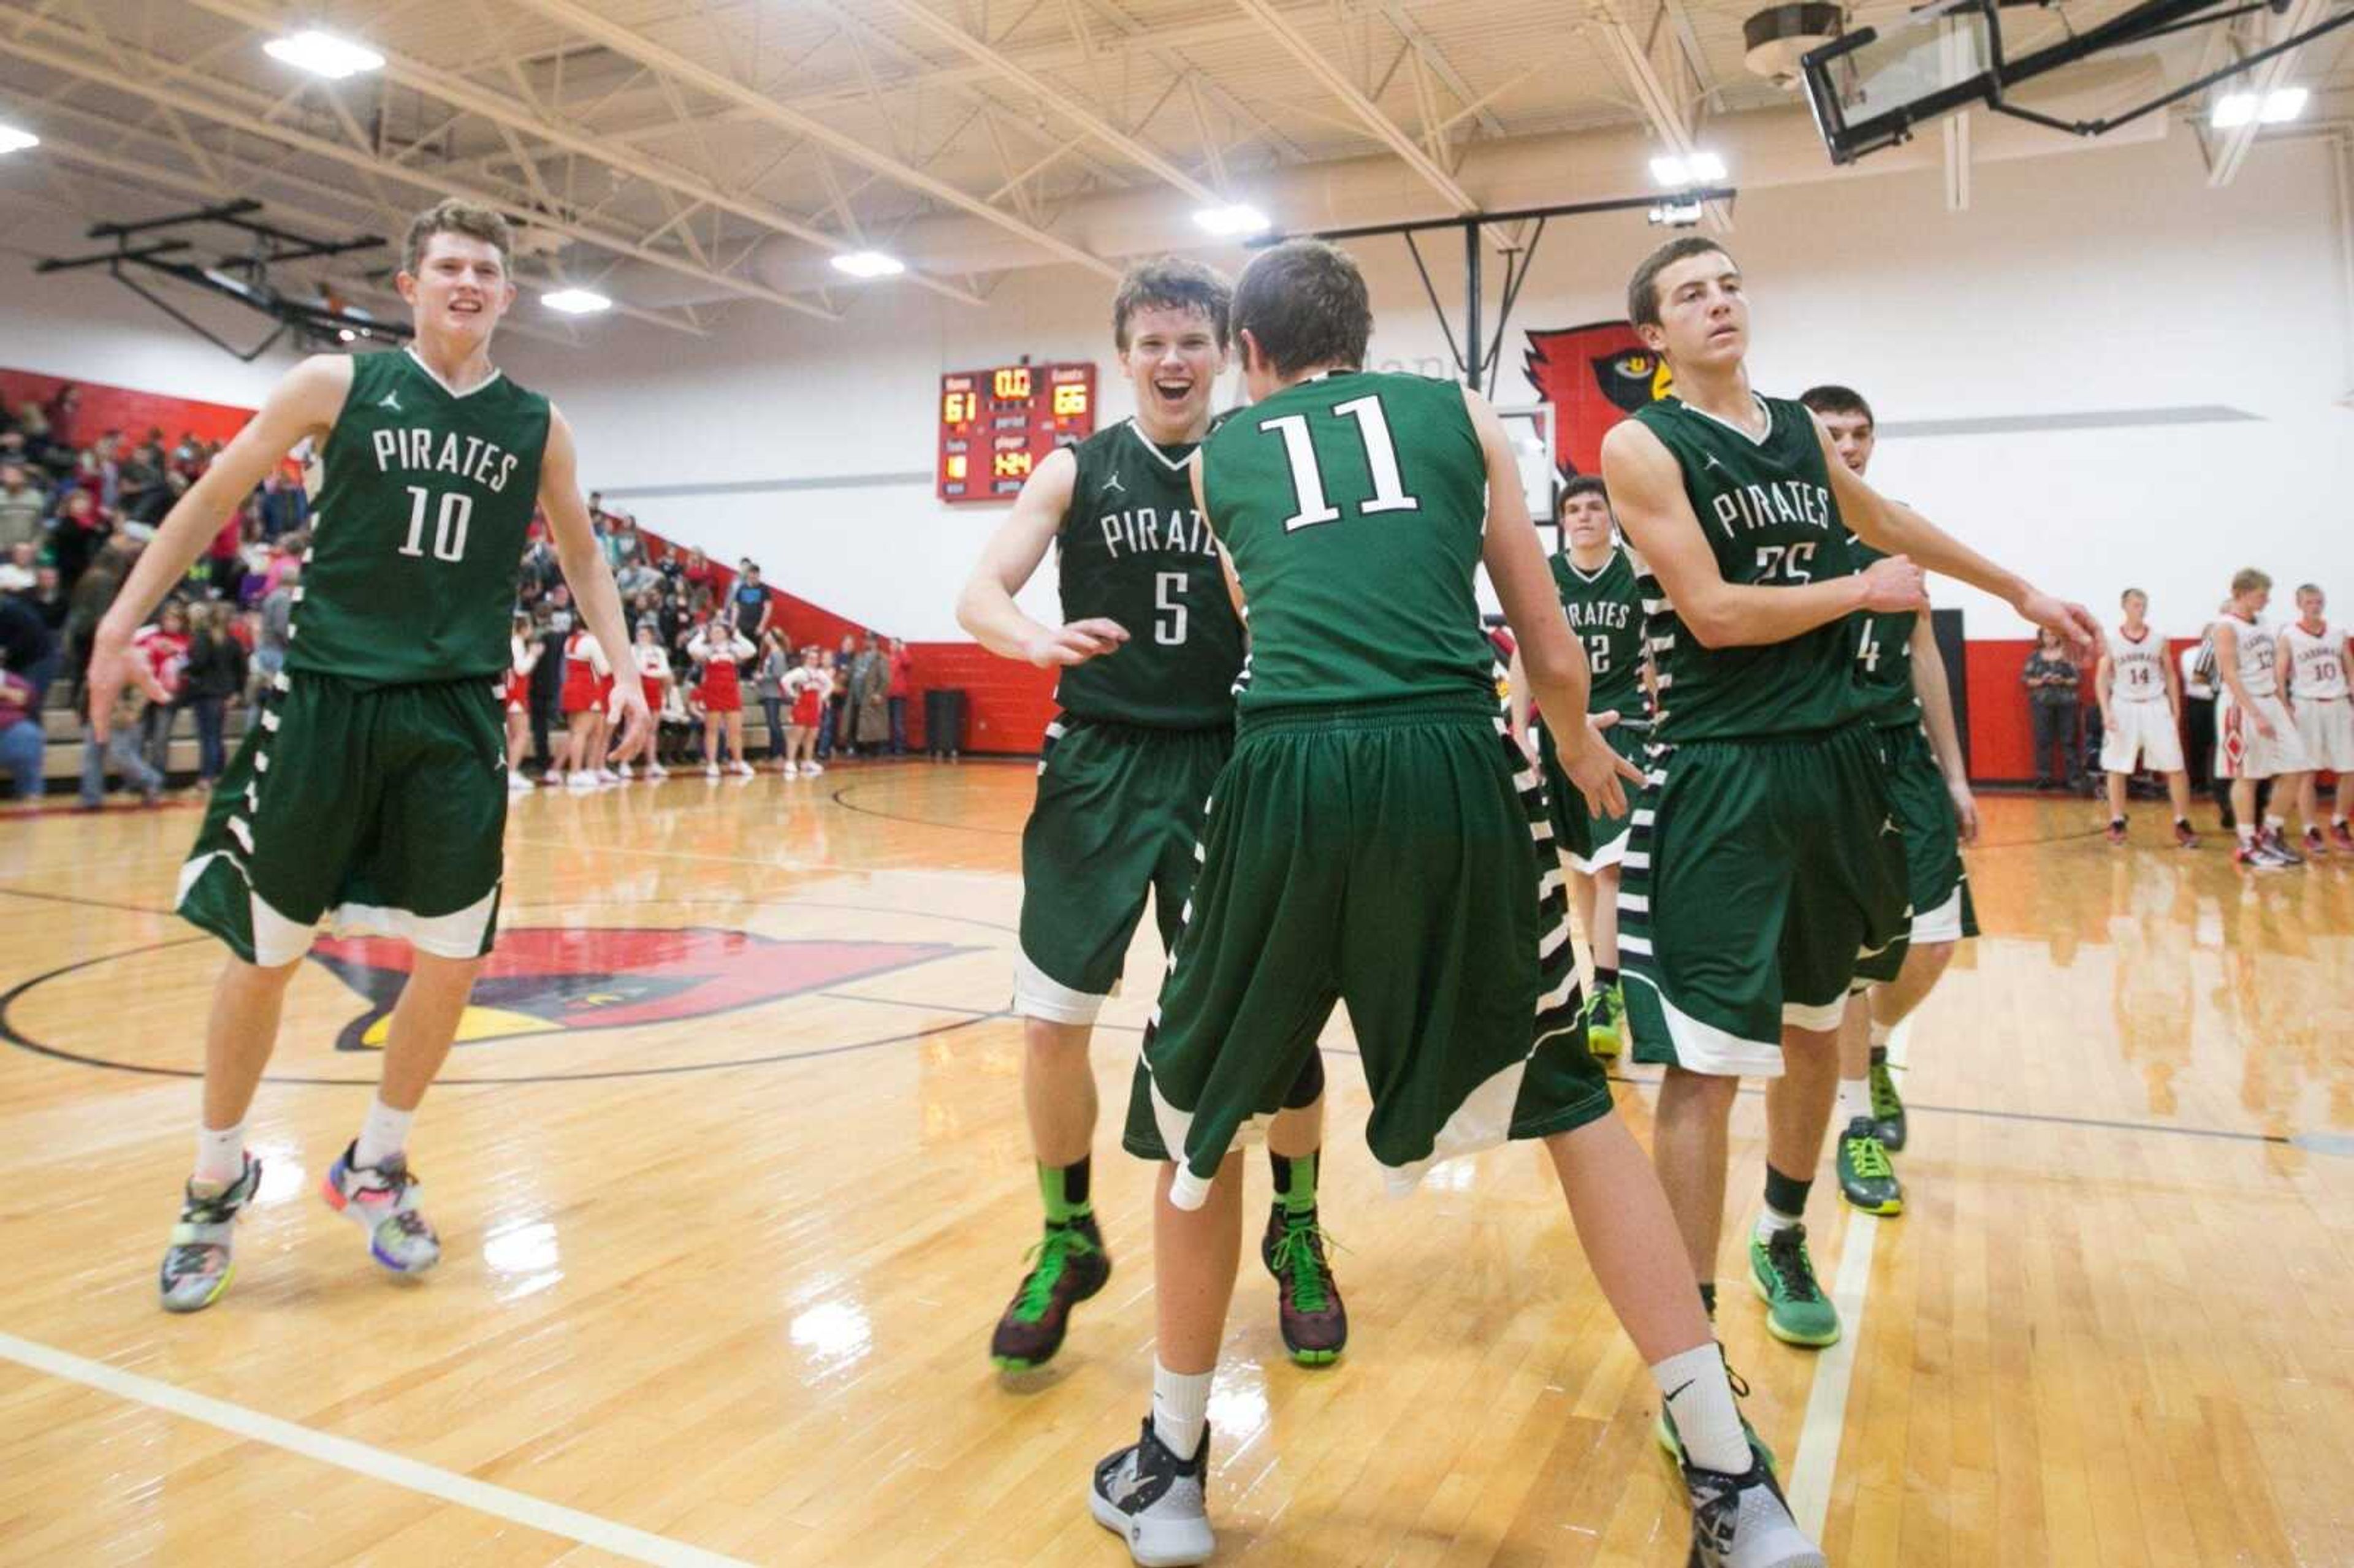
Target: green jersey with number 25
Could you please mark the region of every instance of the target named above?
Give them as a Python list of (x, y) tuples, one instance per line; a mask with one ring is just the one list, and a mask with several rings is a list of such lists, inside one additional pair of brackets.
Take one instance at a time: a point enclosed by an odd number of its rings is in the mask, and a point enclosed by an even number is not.
[(1057, 536), (1057, 567), (1064, 620), (1106, 617), (1127, 630), (1129, 640), (1116, 652), (1062, 671), (1056, 703), (1076, 717), (1162, 728), (1210, 728), (1232, 724), (1235, 679), (1243, 662), (1243, 630), (1228, 593), (1214, 539), (1195, 509), (1191, 485), (1192, 444), (1157, 447), (1130, 418), (1096, 434), (1073, 449), (1076, 468), (1071, 501)]
[(1239, 704), (1243, 712), (1463, 695), (1494, 701), (1495, 654), (1483, 631), (1474, 585), (1486, 524), (1486, 460), (1458, 384), (1398, 374), (1350, 372), (1303, 380), (1234, 414), (1204, 444), (1204, 492), (1213, 526), (1233, 559), (1248, 609), (1251, 646)]
[(287, 669), (329, 674), (363, 684), (386, 685), (493, 677), (509, 668), (511, 623), (521, 558), (535, 504), (550, 417), (548, 401), (496, 374), (461, 395), (451, 391), (408, 350), (355, 356), (350, 390), (323, 445), (323, 476), (289, 636)]

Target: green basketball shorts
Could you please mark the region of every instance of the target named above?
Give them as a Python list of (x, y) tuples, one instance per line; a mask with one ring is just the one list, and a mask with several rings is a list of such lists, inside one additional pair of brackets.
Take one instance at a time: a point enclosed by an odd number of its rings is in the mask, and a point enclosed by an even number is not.
[(1877, 736), (1885, 755), (1889, 791), (1904, 847), (1912, 915), (1910, 944), (1946, 943), (1978, 937), (1978, 928), (1960, 848), (1958, 821), (1945, 777), (1924, 730), (1916, 725), (1881, 728)]
[(1165, 950), (1172, 946), (1196, 872), (1204, 805), (1234, 745), (1229, 729), (1169, 730), (1063, 716), (1046, 728), (1034, 806), (1023, 838), (1023, 890), (1013, 1007), (1016, 1015), (1070, 1024), (1090, 1024), (1119, 983), (1130, 943), (1150, 895)]
[(251, 727), (214, 790), (196, 843), (181, 873), (178, 905), (182, 916), (217, 936), (246, 961), (274, 968), (302, 958), (322, 916), (332, 916), (338, 934), (364, 932), (403, 938), (425, 954), (454, 959), (478, 958), (492, 948), (503, 874), (503, 837), (508, 799), (500, 682), (490, 679), (371, 687), (313, 673), (288, 672), (273, 677)]
[[(1555, 846), (1565, 854), (1574, 869), (1588, 876), (1604, 868), (1620, 864), (1626, 851), (1633, 805), (1631, 789), (1628, 814), (1597, 818), (1589, 812), (1583, 797), (1561, 769), (1557, 749), (1550, 726), (1538, 726), (1540, 758), (1547, 793), (1549, 821)], [(1638, 767), (1645, 766), (1648, 736), (1616, 726), (1600, 733), (1615, 753)]]
[(1347, 1002), (1373, 1103), (1365, 1139), (1396, 1187), (1411, 1187), (1431, 1162), (1516, 1138), (1535, 1138), (1584, 1126), (1612, 1109), (1606, 1081), (1585, 1046), (1562, 872), (1538, 853), (1544, 826), (1542, 779), (1511, 742), (1491, 705), (1475, 699), (1247, 715), (1207, 816), (1204, 862), (1135, 1076), (1124, 1145), (1143, 1158), (1182, 1160), (1172, 1201), (1197, 1207), (1229, 1148), (1283, 1103), (1336, 1001)]
[(1653, 759), (1633, 821), (1619, 900), (1621, 970), (1639, 1060), (1716, 1075), (1779, 1076), (1784, 1026), (1829, 1031), (1839, 1024), (1854, 978), (1901, 963), (1909, 917), (1906, 863), (1876, 734), (1860, 725), (1827, 734), (1784, 739), (1698, 742), (1663, 748)]

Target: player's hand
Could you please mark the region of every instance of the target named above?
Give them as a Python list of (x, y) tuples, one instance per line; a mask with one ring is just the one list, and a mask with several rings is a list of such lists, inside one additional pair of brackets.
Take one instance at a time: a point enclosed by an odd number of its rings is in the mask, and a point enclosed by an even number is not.
[(2084, 607), (2031, 589), (2015, 607), (2022, 617), (2036, 625), (2059, 632), (2081, 650), (2090, 650), (2104, 636), (2099, 622)]
[(1112, 652), (1129, 641), (1129, 633), (1116, 622), (1104, 618), (1090, 618), (1046, 630), (1033, 639), (1024, 652), (1029, 662), (1040, 668), (1074, 666)]
[(1874, 612), (1895, 612), (1927, 609), (1925, 573), (1907, 557), (1902, 555), (1887, 556), (1874, 562), (1861, 574), (1866, 592), (1865, 609)]
[(2245, 710), (2260, 735), (2266, 739), (2277, 739), (2277, 730), (2260, 708), (2251, 707)]
[[(1601, 736), (1601, 730), (1617, 721), (1615, 712), (1588, 716), (1585, 726), (1555, 736), (1555, 745), (1562, 771), (1584, 799), (1590, 812), (1598, 817), (1618, 817), (1628, 812), (1624, 784), (1643, 782), (1643, 772), (1619, 756)], [(1574, 752), (1566, 742), (1575, 741)]]
[(94, 633), (91, 656), (86, 678), (88, 716), (94, 740), (103, 748), (110, 736), (116, 701), (133, 680), (131, 633), (113, 627), (111, 621), (103, 619)]
[(642, 683), (637, 681), (617, 682), (608, 702), (608, 717), (618, 736), (610, 752), (612, 760), (630, 761), (647, 751), (654, 736), (654, 725), (645, 699)]
[(1980, 823), (1972, 790), (1966, 780), (1948, 780), (1948, 790), (1956, 816), (1959, 842), (1965, 845), (1976, 843), (1980, 831)]

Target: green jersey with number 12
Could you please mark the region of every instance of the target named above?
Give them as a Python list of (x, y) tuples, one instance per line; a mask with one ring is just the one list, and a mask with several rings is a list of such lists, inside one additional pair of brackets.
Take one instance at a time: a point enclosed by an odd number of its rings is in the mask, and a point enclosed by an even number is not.
[(1158, 447), (1131, 418), (1097, 433), (1072, 449), (1076, 467), (1071, 501), (1057, 536), (1057, 566), (1064, 620), (1111, 619), (1129, 633), (1119, 650), (1063, 671), (1055, 692), (1058, 706), (1076, 717), (1159, 728), (1214, 728), (1233, 723), (1235, 683), (1244, 662), (1242, 629), (1229, 596), (1214, 539), (1195, 508), (1191, 485), (1192, 444)]
[(1252, 644), (1239, 701), (1242, 712), (1462, 695), (1495, 701), (1495, 652), (1483, 632), (1474, 584), (1486, 524), (1486, 461), (1458, 384), (1404, 375), (1350, 372), (1303, 380), (1234, 414), (1204, 444), (1204, 492), (1213, 526), (1232, 557), (1246, 600)]
[(1641, 677), (1644, 628), (1636, 571), (1626, 550), (1614, 547), (1606, 562), (1590, 575), (1579, 569), (1566, 550), (1553, 557), (1552, 570), (1564, 615), (1585, 652), (1590, 680), (1589, 713), (1614, 711), (1626, 720), (1644, 717), (1647, 705)]
[(521, 558), (535, 504), (550, 417), (548, 401), (496, 374), (461, 395), (449, 389), (408, 350), (355, 356), (351, 387), (323, 446), (322, 482), (289, 635), (286, 666), (373, 686), (496, 677), (511, 666), (510, 630)]

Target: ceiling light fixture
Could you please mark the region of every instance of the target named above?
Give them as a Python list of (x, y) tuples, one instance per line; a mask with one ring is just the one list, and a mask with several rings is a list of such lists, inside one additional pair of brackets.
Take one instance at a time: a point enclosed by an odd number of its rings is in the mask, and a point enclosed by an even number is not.
[(1221, 238), (1241, 238), (1262, 233), (1270, 227), (1270, 220), (1264, 212), (1246, 204), (1235, 204), (1199, 209), (1193, 216), (1197, 226), (1211, 235)]
[(2261, 122), (2268, 124), (2282, 123), (2297, 118), (2305, 109), (2308, 97), (2308, 90), (2303, 87), (2274, 89), (2266, 94), (2258, 116)]
[(264, 51), (278, 60), (334, 80), (382, 69), (386, 62), (384, 57), (361, 45), (313, 29), (267, 41)]
[(1685, 154), (1664, 154), (1649, 159), (1649, 170), (1656, 183), (1670, 189), (1680, 189), (1692, 185), (1720, 182), (1727, 177), (1727, 166), (1722, 156), (1712, 151), (1700, 150)]
[(39, 145), (39, 138), (32, 132), (5, 122), (0, 122), (0, 155), (28, 149)]
[(578, 315), (599, 313), (611, 309), (613, 302), (608, 297), (586, 289), (567, 288), (545, 293), (542, 297), (543, 305), (564, 313)]
[(831, 258), (831, 264), (835, 270), (855, 278), (869, 280), (897, 275), (906, 272), (906, 264), (895, 257), (874, 250), (862, 250), (837, 254)]

